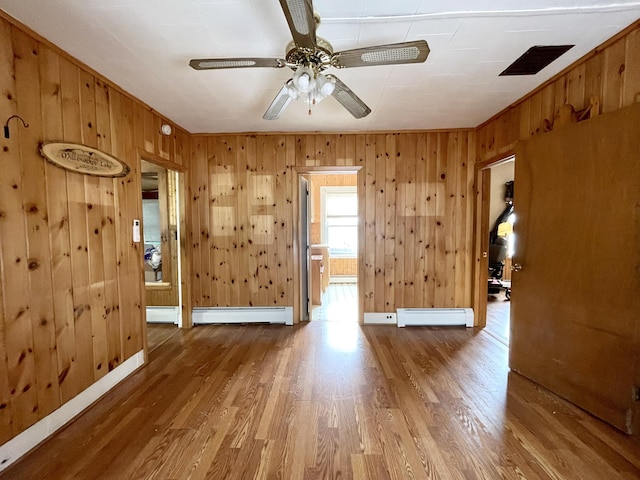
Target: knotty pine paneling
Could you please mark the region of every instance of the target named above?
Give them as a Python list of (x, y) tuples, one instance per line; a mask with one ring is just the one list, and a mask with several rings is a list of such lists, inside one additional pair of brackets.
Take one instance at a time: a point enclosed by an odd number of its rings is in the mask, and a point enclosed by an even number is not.
[(357, 276), (358, 272), (358, 258), (330, 258), (330, 265), (329, 270), (332, 276)]
[[(147, 152), (181, 166), (189, 156), (189, 135), (181, 130), (168, 137), (160, 135), (160, 125), (166, 121), (66, 55), (0, 15), (0, 110), (7, 116), (18, 113), (29, 125), (28, 129), (12, 120), (10, 139), (0, 139), (0, 419), (0, 444), (4, 443), (75, 396), (143, 347), (144, 299), (141, 246), (131, 241), (131, 226), (134, 218), (141, 218), (139, 155)], [(45, 161), (39, 154), (39, 144), (44, 141), (66, 141), (98, 148), (126, 162), (131, 168), (130, 175), (119, 179), (98, 178), (67, 171)]]
[(590, 114), (594, 115), (610, 112), (631, 104), (640, 100), (640, 22), (636, 22), (626, 33), (600, 47), (572, 67), (554, 78), (523, 99), (486, 122), (477, 129), (477, 156), (480, 161), (490, 160), (513, 151), (516, 142), (542, 133), (553, 126), (555, 116), (563, 105), (570, 103), (577, 112), (589, 106), (593, 98), (597, 99), (598, 107)]
[(249, 306), (294, 305), (298, 289), (298, 264), (293, 254), (296, 243), (297, 219), (293, 217), (297, 200), (298, 171), (308, 167), (361, 166), (357, 175), (361, 222), (359, 232), (361, 243), (358, 272), (364, 312), (388, 312), (400, 307), (461, 307), (471, 305), (471, 260), (475, 134), (470, 131), (443, 132), (374, 134), (242, 135), (205, 135), (192, 137), (190, 177), (192, 271), (192, 295), (194, 306)]

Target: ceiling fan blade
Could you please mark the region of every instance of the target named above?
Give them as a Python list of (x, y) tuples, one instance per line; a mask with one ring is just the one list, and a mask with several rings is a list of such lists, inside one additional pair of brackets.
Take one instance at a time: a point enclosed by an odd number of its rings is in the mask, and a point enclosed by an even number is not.
[(223, 69), (236, 68), (269, 67), (278, 68), (286, 67), (286, 60), (275, 58), (214, 58), (212, 59), (193, 59), (188, 63), (191, 67), (197, 70)]
[(335, 79), (335, 87), (333, 91), (332, 96), (341, 104), (357, 119), (363, 118), (369, 114), (371, 110), (354, 92), (335, 76), (331, 75), (327, 75), (327, 77), (331, 77)]
[(285, 109), (291, 101), (292, 99), (288, 92), (286, 84), (278, 93), (268, 108), (263, 116), (263, 119), (268, 120), (275, 120), (279, 118), (281, 114)]
[(299, 47), (304, 47), (312, 49), (316, 47), (316, 23), (314, 15), (312, 0), (279, 0), (290, 29), (295, 44)]
[(335, 53), (332, 58), (332, 64), (337, 67), (355, 67), (379, 65), (392, 65), (399, 64), (420, 63), (425, 61), (430, 51), (428, 44), (424, 39), (418, 41), (406, 42), (368, 47), (344, 51)]

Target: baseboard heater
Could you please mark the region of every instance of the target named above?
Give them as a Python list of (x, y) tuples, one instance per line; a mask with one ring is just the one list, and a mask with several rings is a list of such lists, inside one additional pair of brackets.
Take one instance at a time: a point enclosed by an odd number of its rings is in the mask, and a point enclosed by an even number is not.
[(146, 317), (147, 323), (169, 323), (178, 324), (179, 322), (180, 308), (176, 306), (177, 307), (155, 306), (146, 306)]
[(474, 316), (473, 309), (469, 308), (399, 308), (397, 311), (397, 327), (414, 326), (458, 326), (474, 327)]
[(194, 308), (192, 318), (194, 324), (233, 324), (256, 323), (263, 323), (293, 325), (293, 307), (207, 307), (205, 308)]

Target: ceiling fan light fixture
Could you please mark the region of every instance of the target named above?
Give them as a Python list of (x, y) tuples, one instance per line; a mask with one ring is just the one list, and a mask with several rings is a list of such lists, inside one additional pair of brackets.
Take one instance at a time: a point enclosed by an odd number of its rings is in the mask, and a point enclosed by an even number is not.
[(316, 80), (319, 92), (323, 98), (332, 94), (335, 88), (335, 78), (331, 76), (327, 76), (321, 73)]
[(386, 66), (401, 64), (421, 63), (427, 60), (430, 50), (426, 40), (407, 41), (334, 52), (333, 46), (326, 40), (317, 36), (316, 31), (320, 21), (319, 15), (313, 11), (313, 0), (279, 0), (293, 40), (287, 44), (285, 58), (227, 58), (191, 59), (188, 65), (197, 70), (209, 70), (256, 67), (291, 68), (294, 72), (292, 78), (283, 84), (262, 118), (269, 120), (277, 119), (293, 99), (300, 99), (308, 103), (310, 115), (312, 106), (329, 96), (333, 96), (355, 119), (365, 118), (372, 111), (357, 95), (336, 76), (322, 73), (328, 68), (346, 68), (381, 65)]
[(307, 102), (310, 106), (318, 103), (326, 97), (332, 95), (336, 87), (336, 78), (332, 75), (324, 75), (311, 65), (299, 65), (292, 78), (285, 83), (284, 87), (289, 98), (297, 100), (302, 99)]
[(311, 67), (307, 65), (300, 65), (297, 69), (293, 76), (292, 80), (294, 85), (297, 89), (299, 93), (308, 93), (314, 89), (316, 84), (315, 74)]
[(296, 100), (299, 96), (299, 92), (292, 79), (289, 79), (285, 84), (286, 89), (288, 94), (290, 98)]
[(301, 74), (298, 78), (298, 87), (299, 87), (301, 91), (306, 92), (310, 90), (311, 78), (306, 72)]

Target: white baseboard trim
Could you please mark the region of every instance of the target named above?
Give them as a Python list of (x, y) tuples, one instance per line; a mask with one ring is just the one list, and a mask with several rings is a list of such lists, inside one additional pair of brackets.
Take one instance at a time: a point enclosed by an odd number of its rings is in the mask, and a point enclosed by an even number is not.
[(364, 324), (389, 324), (394, 325), (397, 323), (396, 318), (396, 312), (386, 313), (382, 313), (370, 312), (368, 313), (364, 313)]
[(146, 309), (146, 321), (149, 323), (167, 323), (178, 324), (179, 320), (180, 308), (176, 306), (147, 306)]
[(330, 284), (357, 284), (357, 276), (339, 275), (332, 275), (330, 278)]
[(140, 367), (144, 362), (144, 352), (141, 350), (123, 363), (50, 414), (33, 425), (6, 443), (0, 446), (0, 471), (4, 470), (77, 416), (120, 382)]

